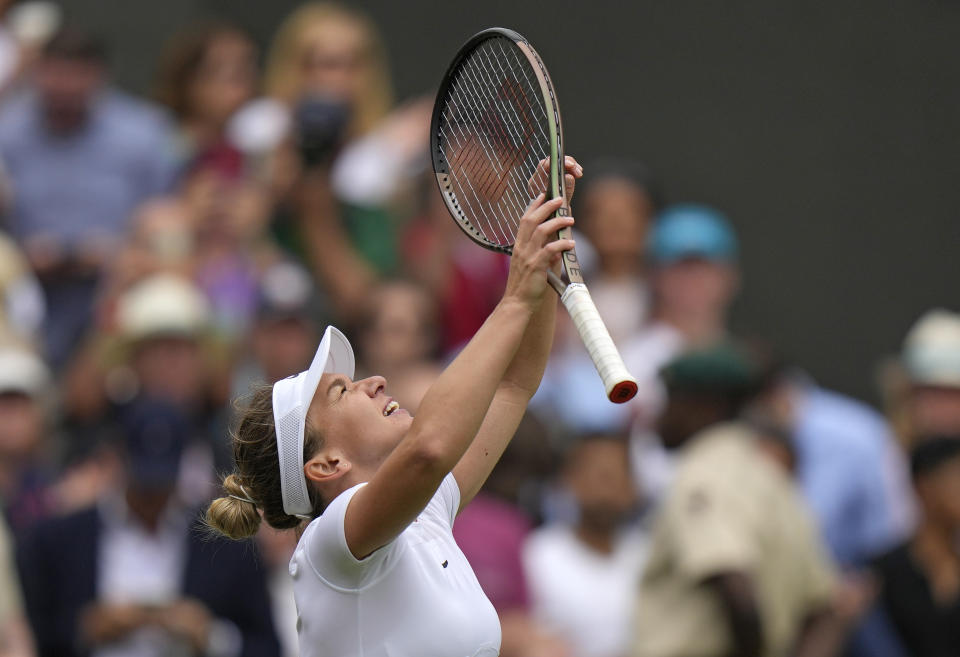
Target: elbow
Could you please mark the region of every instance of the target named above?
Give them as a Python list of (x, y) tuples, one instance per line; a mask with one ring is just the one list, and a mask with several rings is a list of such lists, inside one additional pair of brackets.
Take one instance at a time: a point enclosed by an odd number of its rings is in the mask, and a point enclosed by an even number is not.
[(443, 476), (452, 469), (460, 456), (453, 453), (449, 442), (438, 436), (425, 436), (416, 436), (412, 443), (408, 456), (410, 466), (425, 476)]

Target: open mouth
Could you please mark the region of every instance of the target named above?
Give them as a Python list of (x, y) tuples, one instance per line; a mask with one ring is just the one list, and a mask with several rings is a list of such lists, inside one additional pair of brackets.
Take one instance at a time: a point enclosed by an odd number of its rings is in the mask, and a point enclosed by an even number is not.
[(383, 415), (386, 417), (391, 415), (399, 409), (399, 404), (395, 400), (391, 400), (386, 406), (383, 411)]

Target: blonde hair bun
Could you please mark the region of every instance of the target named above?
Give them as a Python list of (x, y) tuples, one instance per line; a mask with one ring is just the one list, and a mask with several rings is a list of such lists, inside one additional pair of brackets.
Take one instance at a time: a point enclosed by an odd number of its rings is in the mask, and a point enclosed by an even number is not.
[(256, 506), (252, 502), (237, 498), (249, 498), (236, 475), (230, 474), (224, 480), (222, 486), (227, 495), (213, 500), (208, 508), (206, 515), (206, 523), (216, 531), (233, 540), (242, 540), (252, 537), (257, 533), (261, 520), (261, 516)]

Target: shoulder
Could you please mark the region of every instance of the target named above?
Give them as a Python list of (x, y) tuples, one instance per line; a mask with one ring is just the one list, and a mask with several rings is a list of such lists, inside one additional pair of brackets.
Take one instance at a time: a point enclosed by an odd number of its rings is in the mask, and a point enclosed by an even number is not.
[(879, 443), (890, 434), (889, 427), (882, 415), (865, 403), (838, 393), (816, 387), (804, 390), (804, 403), (802, 407), (804, 420), (819, 432), (844, 433), (850, 442), (865, 444), (874, 444)]
[(690, 480), (715, 479), (725, 481), (729, 480), (730, 468), (735, 472), (760, 460), (753, 446), (754, 434), (747, 426), (739, 423), (725, 423), (705, 429), (693, 437), (688, 445), (684, 447), (678, 461), (677, 478), (680, 483)]
[(36, 109), (36, 100), (34, 94), (27, 92), (20, 92), (0, 104), (0, 139), (6, 141), (18, 138), (23, 138), (27, 129), (34, 121), (37, 114)]
[(902, 571), (906, 567), (912, 567), (913, 559), (910, 553), (909, 543), (904, 543), (876, 557), (871, 564), (873, 569), (883, 577), (886, 577), (893, 573)]
[(171, 137), (173, 130), (173, 124), (168, 114), (157, 105), (115, 89), (106, 90), (100, 102), (100, 114), (110, 128), (122, 136), (138, 139), (154, 139)]

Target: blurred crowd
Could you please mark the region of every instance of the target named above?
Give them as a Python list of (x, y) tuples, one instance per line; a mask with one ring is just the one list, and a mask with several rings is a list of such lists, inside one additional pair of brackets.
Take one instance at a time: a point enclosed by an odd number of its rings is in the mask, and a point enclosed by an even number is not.
[[(200, 22), (169, 38), (147, 97), (132, 96), (111, 84), (109, 43), (66, 22), (53, 2), (0, 0), (0, 555), (0, 656), (296, 655), (296, 614), (287, 567), (297, 535), (264, 527), (253, 547), (210, 537), (197, 518), (232, 460), (228, 439), (234, 406), (257, 383), (272, 382), (305, 368), (327, 323), (344, 328), (358, 350), (358, 376), (384, 375), (391, 395), (412, 412), (444, 364), (476, 330), (499, 299), (507, 273), (507, 257), (477, 249), (451, 221), (433, 178), (427, 151), (431, 97), (395, 102), (379, 26), (350, 6), (306, 3), (287, 16), (264, 50), (240, 27), (229, 22)], [(881, 411), (820, 386), (762, 333), (732, 335), (727, 317), (743, 276), (736, 232), (719, 208), (665, 202), (650, 169), (634, 159), (589, 161), (573, 202), (580, 256), (592, 295), (640, 388), (636, 399), (619, 407), (609, 403), (579, 338), (563, 312), (547, 374), (521, 429), (483, 491), (456, 521), (455, 534), (502, 619), (504, 657), (745, 657), (750, 656), (955, 657), (960, 654), (960, 314), (935, 308), (904, 329), (903, 351), (880, 366)]]

